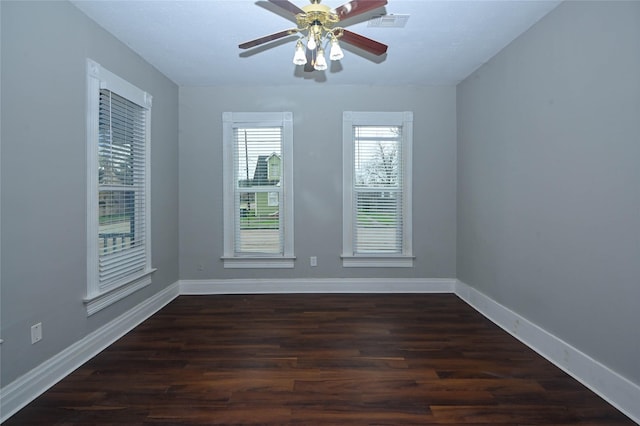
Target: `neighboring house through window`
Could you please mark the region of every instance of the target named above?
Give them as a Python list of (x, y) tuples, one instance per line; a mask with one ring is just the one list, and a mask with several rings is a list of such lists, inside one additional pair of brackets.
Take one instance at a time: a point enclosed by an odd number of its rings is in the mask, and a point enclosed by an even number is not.
[(150, 208), (149, 190), (150, 162), (150, 132), (151, 96), (105, 69), (92, 60), (87, 60), (88, 101), (87, 122), (87, 237), (88, 247), (86, 308), (90, 315), (151, 283)]
[(413, 113), (409, 112), (343, 112), (343, 267), (413, 267), (412, 243), (411, 162)]
[(224, 222), (224, 254), (223, 259), (225, 268), (292, 268), (294, 264), (293, 241), (292, 132), (292, 116), (291, 112), (275, 113), (236, 113), (228, 112), (223, 114)]

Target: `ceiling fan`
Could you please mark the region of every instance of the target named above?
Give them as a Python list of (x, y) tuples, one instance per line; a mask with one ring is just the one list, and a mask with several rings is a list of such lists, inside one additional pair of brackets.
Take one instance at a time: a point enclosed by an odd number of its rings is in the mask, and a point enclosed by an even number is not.
[(389, 46), (335, 25), (344, 20), (381, 7), (387, 4), (387, 0), (352, 0), (334, 9), (324, 5), (320, 4), (321, 0), (310, 0), (311, 4), (301, 8), (287, 0), (267, 0), (285, 11), (295, 16), (297, 27), (271, 34), (240, 44), (238, 48), (247, 49), (294, 34), (300, 34), (296, 46), (293, 63), (297, 65), (305, 65), (305, 71), (323, 70), (327, 69), (324, 47), (328, 42), (330, 46), (330, 60), (340, 60), (344, 55), (339, 45), (340, 40), (377, 56), (383, 55)]

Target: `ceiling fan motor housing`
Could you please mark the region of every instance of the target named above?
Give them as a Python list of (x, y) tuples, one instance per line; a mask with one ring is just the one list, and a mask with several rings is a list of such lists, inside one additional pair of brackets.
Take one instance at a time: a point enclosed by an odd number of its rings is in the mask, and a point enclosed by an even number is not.
[(302, 7), (303, 12), (296, 15), (298, 26), (301, 29), (305, 29), (311, 26), (318, 25), (328, 28), (339, 21), (339, 16), (335, 13), (327, 6), (320, 4), (320, 0), (312, 1), (312, 4)]

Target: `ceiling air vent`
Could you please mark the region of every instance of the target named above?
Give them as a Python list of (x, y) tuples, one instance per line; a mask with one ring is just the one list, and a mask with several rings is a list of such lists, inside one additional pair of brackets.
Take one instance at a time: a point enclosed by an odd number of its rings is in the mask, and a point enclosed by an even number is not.
[(373, 27), (396, 28), (401, 28), (405, 27), (410, 15), (406, 14), (391, 14), (387, 15), (383, 15), (379, 16), (373, 18), (368, 21), (368, 27)]

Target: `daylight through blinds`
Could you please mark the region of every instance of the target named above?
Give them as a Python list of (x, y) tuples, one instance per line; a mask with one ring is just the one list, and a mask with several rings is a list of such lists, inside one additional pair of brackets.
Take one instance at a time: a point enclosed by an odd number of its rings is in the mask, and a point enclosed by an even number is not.
[(355, 254), (371, 254), (380, 253), (389, 254), (402, 253), (402, 210), (403, 206), (402, 193), (403, 185), (401, 168), (402, 126), (353, 126), (354, 150), (354, 224), (353, 245)]
[(145, 233), (145, 177), (146, 109), (106, 89), (101, 89), (100, 93), (99, 116), (98, 178), (99, 188), (99, 272), (100, 287), (107, 287), (138, 271), (144, 271), (146, 262)]
[(281, 127), (236, 127), (234, 133), (235, 233), (234, 238), (236, 254), (273, 254), (282, 255), (284, 250), (284, 241), (281, 223), (282, 219), (282, 147), (283, 133)]

